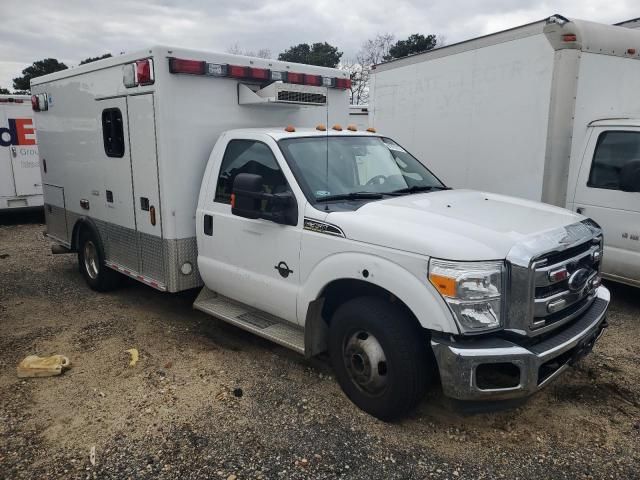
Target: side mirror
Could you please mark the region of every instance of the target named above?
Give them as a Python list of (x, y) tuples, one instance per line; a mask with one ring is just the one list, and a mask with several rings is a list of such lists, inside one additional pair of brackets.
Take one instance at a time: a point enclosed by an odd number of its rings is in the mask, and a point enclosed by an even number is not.
[(291, 192), (287, 192), (272, 194), (262, 192), (263, 186), (263, 177), (259, 175), (246, 173), (240, 173), (234, 178), (232, 194), (232, 214), (246, 218), (256, 219), (260, 218), (272, 221), (276, 223), (295, 226), (298, 222), (298, 215), (297, 202)]
[(633, 160), (624, 164), (620, 171), (620, 190), (627, 192), (640, 192), (640, 160)]
[(262, 202), (263, 177), (259, 175), (246, 173), (241, 173), (235, 176), (233, 184), (231, 203), (232, 209), (232, 214), (246, 218), (256, 219), (260, 218), (260, 214)]

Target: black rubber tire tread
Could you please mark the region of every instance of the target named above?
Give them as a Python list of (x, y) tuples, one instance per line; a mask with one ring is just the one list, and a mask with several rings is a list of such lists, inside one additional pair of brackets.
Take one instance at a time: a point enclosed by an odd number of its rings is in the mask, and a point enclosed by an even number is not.
[[(100, 292), (107, 292), (118, 288), (122, 282), (122, 275), (116, 271), (106, 266), (104, 250), (100, 237), (90, 228), (85, 227), (80, 231), (78, 246), (78, 263), (80, 272), (91, 289)], [(93, 241), (96, 247), (99, 260), (99, 268), (98, 275), (94, 280), (89, 276), (84, 263), (84, 243), (89, 240)]]
[[(391, 421), (403, 417), (421, 401), (432, 378), (434, 370), (433, 356), (429, 355), (429, 346), (422, 329), (415, 319), (401, 306), (377, 297), (359, 297), (346, 302), (337, 309), (331, 320), (329, 335), (329, 355), (338, 382), (347, 396), (360, 408), (370, 414), (384, 421)], [(348, 335), (360, 328), (370, 332), (380, 343), (386, 356), (389, 385), (380, 396), (373, 396), (360, 389), (350, 378), (343, 360), (343, 345)]]

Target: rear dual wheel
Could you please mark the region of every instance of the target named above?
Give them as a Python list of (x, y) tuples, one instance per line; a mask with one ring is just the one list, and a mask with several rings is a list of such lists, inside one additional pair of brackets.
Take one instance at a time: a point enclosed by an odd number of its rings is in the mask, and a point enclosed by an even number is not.
[(91, 289), (101, 292), (109, 291), (118, 287), (121, 283), (122, 277), (119, 273), (106, 266), (104, 249), (98, 235), (91, 228), (83, 228), (80, 234), (78, 245), (78, 259), (79, 269), (85, 280)]
[(329, 354), (338, 382), (348, 397), (361, 409), (382, 420), (388, 421), (403, 417), (421, 401), (431, 379), (434, 366), (430, 357), (426, 338), (417, 322), (400, 306), (376, 297), (362, 297), (351, 300), (338, 308), (331, 321), (329, 336)]

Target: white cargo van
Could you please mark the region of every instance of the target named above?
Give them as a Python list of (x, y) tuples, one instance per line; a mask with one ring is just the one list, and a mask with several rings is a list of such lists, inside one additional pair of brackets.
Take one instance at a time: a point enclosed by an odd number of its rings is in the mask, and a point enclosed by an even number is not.
[(448, 185), (485, 190), (563, 206), (592, 218), (603, 228), (605, 237), (604, 277), (640, 287), (640, 94), (640, 31), (554, 16), (542, 21), (378, 65), (372, 76), (370, 98), (370, 124), (395, 138), (405, 147), (424, 159)]
[(349, 124), (355, 125), (358, 129), (362, 130), (366, 130), (369, 126), (368, 117), (368, 105), (349, 105)]
[(30, 101), (30, 97), (18, 95), (0, 95), (0, 211), (7, 211), (17, 209), (42, 208), (43, 202), (36, 135), (33, 123), (33, 114)]
[(589, 219), (563, 209), (499, 195), (448, 189), (429, 169), (390, 138), (343, 124), (348, 118), (348, 75), (338, 70), (247, 57), (158, 47), (34, 79), (32, 83), (42, 161), (48, 234), (60, 250), (77, 252), (81, 272), (92, 289), (103, 291), (116, 287), (122, 273), (168, 293), (201, 286), (195, 308), (308, 356), (328, 352), (340, 385), (358, 406), (384, 420), (400, 416), (419, 401), (437, 370), (446, 395), (463, 400), (489, 400), (527, 396), (539, 390), (589, 351), (604, 330), (610, 292), (600, 284), (601, 230)]

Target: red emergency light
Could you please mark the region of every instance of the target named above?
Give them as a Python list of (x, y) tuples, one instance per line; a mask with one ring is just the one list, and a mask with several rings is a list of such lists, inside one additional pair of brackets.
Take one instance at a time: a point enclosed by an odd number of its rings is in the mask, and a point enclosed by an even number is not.
[(169, 69), (170, 73), (181, 73), (195, 75), (202, 75), (220, 77), (229, 77), (239, 79), (260, 81), (265, 83), (269, 82), (280, 81), (287, 83), (329, 87), (341, 89), (351, 89), (351, 79), (340, 78), (286, 71), (273, 70), (248, 66), (225, 64), (215, 64), (202, 61), (169, 57)]
[(150, 85), (154, 83), (153, 64), (153, 59), (143, 59), (135, 62), (137, 85)]
[(170, 73), (180, 73), (196, 75), (205, 75), (206, 62), (202, 61), (182, 59), (176, 58), (169, 58), (169, 69)]

